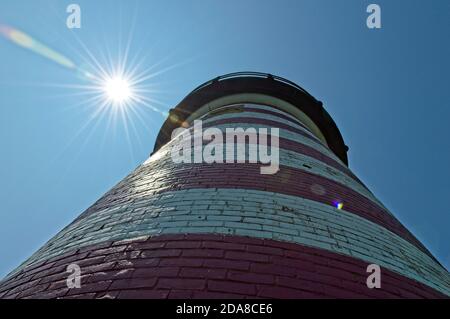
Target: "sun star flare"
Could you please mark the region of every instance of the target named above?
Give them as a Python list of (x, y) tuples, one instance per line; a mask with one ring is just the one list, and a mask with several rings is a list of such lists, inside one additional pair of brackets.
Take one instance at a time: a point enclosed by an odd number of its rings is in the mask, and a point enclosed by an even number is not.
[(105, 80), (103, 89), (107, 99), (113, 104), (118, 104), (127, 103), (131, 99), (133, 95), (131, 86), (128, 80), (123, 77), (117, 76), (115, 77), (109, 78)]

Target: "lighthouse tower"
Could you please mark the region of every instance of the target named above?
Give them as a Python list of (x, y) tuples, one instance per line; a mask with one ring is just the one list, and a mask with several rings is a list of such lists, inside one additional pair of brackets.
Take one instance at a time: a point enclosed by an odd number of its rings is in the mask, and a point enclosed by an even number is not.
[[(347, 148), (335, 123), (318, 101), (299, 86), (285, 79), (267, 74), (249, 72), (231, 74), (210, 80), (194, 90), (172, 110), (159, 132), (152, 155), (142, 164), (0, 282), (0, 298), (330, 298), (448, 298), (450, 294), (450, 274), (413, 235), (394, 216), (348, 168)], [(277, 151), (278, 169), (270, 174), (261, 174), (261, 163), (248, 161), (234, 162), (208, 161), (178, 162), (173, 160), (173, 148), (181, 140), (172, 132), (180, 128), (192, 133), (196, 121), (201, 121), (203, 129), (266, 129), (269, 136), (272, 129), (278, 129), (277, 144), (266, 147)], [(200, 152), (208, 145), (204, 139), (200, 144)], [(251, 142), (243, 148), (249, 153)], [(199, 148), (192, 144), (192, 154)]]

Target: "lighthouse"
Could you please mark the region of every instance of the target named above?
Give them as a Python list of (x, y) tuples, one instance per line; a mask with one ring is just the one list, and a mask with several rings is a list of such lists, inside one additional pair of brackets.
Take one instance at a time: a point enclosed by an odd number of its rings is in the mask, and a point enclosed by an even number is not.
[[(450, 294), (450, 274), (411, 232), (407, 230), (350, 169), (347, 156), (348, 149), (338, 128), (322, 104), (297, 84), (275, 75), (252, 72), (242, 72), (220, 76), (197, 87), (172, 109), (160, 130), (150, 157), (0, 282), (0, 298), (253, 298), (448, 298)], [(201, 134), (196, 133), (196, 123), (201, 123)]]

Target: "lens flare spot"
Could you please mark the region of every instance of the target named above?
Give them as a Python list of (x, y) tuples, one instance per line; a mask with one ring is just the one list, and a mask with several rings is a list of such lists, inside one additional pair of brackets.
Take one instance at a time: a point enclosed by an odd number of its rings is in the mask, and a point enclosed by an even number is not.
[(17, 30), (11, 30), (9, 34), (9, 35), (11, 39), (12, 40), (18, 44), (26, 48), (30, 48), (33, 46), (34, 42), (31, 37), (30, 37), (22, 32)]
[(172, 122), (177, 123), (180, 121), (178, 116), (175, 114), (170, 114), (170, 115), (169, 117)]
[(333, 204), (333, 206), (337, 208), (338, 210), (342, 210), (344, 206), (344, 204), (342, 202), (338, 201), (334, 201)]

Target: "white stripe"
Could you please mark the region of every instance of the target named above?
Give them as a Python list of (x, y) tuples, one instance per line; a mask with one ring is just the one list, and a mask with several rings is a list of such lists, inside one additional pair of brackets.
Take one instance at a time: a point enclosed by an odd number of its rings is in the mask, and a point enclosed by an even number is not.
[(378, 225), (354, 214), (313, 201), (297, 197), (268, 192), (242, 189), (190, 189), (181, 191), (163, 193), (158, 195), (137, 198), (123, 206), (98, 211), (68, 226), (28, 260), (27, 264), (59, 255), (69, 250), (110, 240), (118, 240), (147, 235), (187, 233), (211, 233), (239, 235), (291, 242), (327, 250), (377, 264), (409, 278), (419, 281), (445, 294), (450, 296), (450, 274), (428, 256), (406, 240)]

